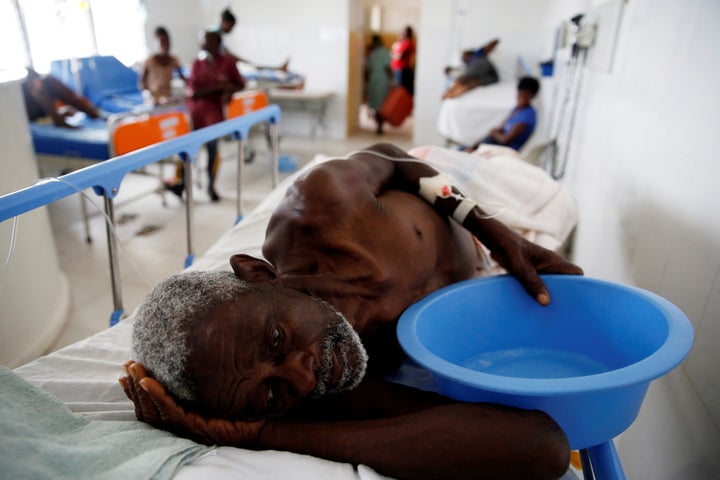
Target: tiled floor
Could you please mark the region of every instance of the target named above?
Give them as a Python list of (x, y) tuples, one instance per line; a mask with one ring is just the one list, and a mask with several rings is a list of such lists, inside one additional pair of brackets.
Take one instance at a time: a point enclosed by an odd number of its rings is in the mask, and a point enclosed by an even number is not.
[[(116, 229), (120, 245), (120, 269), (125, 312), (132, 312), (152, 286), (169, 275), (182, 270), (186, 253), (185, 211), (180, 200), (171, 194), (166, 194), (167, 206), (163, 206), (159, 190), (159, 178), (155, 175), (132, 174), (125, 177), (115, 204)], [(113, 306), (110, 284), (104, 217), (100, 213), (101, 207), (89, 207), (92, 243), (86, 243), (78, 195), (51, 204), (50, 212), (61, 268), (67, 276), (71, 288), (72, 308), (67, 324), (50, 350), (55, 350), (107, 328)], [(237, 143), (223, 140), (220, 147), (222, 159), (217, 188), (222, 200), (214, 205), (203, 189), (195, 189), (195, 221), (194, 252), (199, 256), (235, 221), (235, 178)], [(379, 141), (387, 141), (406, 149), (412, 148), (409, 121), (400, 129), (390, 129), (383, 137), (375, 136), (372, 123), (365, 119), (361, 121), (364, 131), (345, 140), (281, 138), (281, 154), (296, 155), (301, 165), (311, 160), (316, 153), (341, 156)], [(261, 138), (253, 142), (256, 152), (255, 160), (247, 165), (242, 205), (245, 213), (249, 212), (271, 189), (268, 152)], [(173, 166), (165, 166), (165, 177), (172, 176)]]

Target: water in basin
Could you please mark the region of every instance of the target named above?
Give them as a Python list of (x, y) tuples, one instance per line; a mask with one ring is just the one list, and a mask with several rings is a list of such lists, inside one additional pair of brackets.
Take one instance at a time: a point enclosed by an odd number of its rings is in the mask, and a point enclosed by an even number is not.
[(477, 371), (496, 375), (525, 378), (564, 378), (591, 375), (608, 371), (609, 367), (585, 355), (579, 353), (556, 349), (534, 348), (513, 348), (482, 353), (471, 357), (460, 363), (463, 367)]

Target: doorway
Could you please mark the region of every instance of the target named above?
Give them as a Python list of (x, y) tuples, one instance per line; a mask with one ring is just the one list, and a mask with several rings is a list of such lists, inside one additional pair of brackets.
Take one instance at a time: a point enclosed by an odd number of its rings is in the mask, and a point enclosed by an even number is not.
[(412, 27), (414, 34), (413, 39), (417, 49), (418, 42), (417, 37), (420, 15), (420, 0), (363, 0), (362, 21), (358, 22), (360, 27), (359, 41), (361, 45), (358, 54), (361, 58), (356, 62), (350, 62), (350, 68), (349, 77), (357, 80), (357, 101), (349, 108), (348, 115), (353, 117), (348, 124), (352, 126), (349, 134), (371, 134), (377, 136), (378, 141), (387, 141), (392, 142), (396, 139), (407, 142), (411, 140), (413, 135), (413, 119), (412, 114), (405, 119), (401, 125), (393, 126), (385, 122), (382, 135), (376, 134), (377, 126), (374, 113), (367, 100), (367, 87), (364, 73), (365, 61), (373, 35), (376, 34), (381, 38), (383, 46), (390, 51), (394, 42), (398, 40), (406, 26)]

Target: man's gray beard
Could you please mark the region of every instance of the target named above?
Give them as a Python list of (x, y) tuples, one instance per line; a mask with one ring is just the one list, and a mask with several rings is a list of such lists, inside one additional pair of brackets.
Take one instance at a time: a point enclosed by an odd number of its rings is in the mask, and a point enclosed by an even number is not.
[[(338, 323), (330, 327), (321, 343), (321, 364), (318, 370), (318, 382), (315, 388), (308, 394), (312, 398), (316, 398), (326, 394), (336, 393), (357, 387), (363, 379), (367, 366), (368, 356), (359, 336), (343, 315), (332, 307), (328, 305), (340, 319)], [(337, 385), (327, 385), (333, 370), (333, 353), (335, 353), (343, 366), (341, 378)]]

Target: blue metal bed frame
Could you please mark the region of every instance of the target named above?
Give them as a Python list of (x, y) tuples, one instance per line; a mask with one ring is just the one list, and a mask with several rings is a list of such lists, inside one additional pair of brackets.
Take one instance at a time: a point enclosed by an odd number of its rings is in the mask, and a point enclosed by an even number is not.
[[(160, 107), (139, 107), (132, 111), (111, 114), (107, 119), (91, 119), (81, 114), (76, 118), (71, 119), (71, 124), (80, 128), (69, 129), (47, 124), (38, 124), (30, 121), (30, 130), (34, 150), (38, 158), (39, 163), (44, 164), (41, 159), (50, 158), (66, 159), (61, 171), (67, 172), (81, 168), (74, 165), (79, 164), (85, 166), (104, 161), (118, 155), (115, 151), (114, 138), (116, 125), (129, 118), (141, 118), (148, 115), (162, 114), (175, 111), (186, 112), (184, 105), (171, 105)], [(87, 244), (92, 242), (89, 224), (89, 217), (84, 196), (80, 196), (80, 205)], [(163, 206), (167, 205), (163, 191), (162, 198)], [(162, 182), (162, 167), (158, 174)]]
[[(195, 163), (201, 149), (206, 142), (229, 135), (238, 140), (236, 223), (242, 219), (241, 200), (245, 150), (244, 145), (251, 127), (262, 122), (269, 122), (272, 151), (271, 174), (273, 188), (278, 184), (279, 172), (278, 124), (281, 112), (277, 105), (271, 105), (260, 110), (191, 132), (182, 136), (131, 152), (73, 172), (58, 178), (42, 179), (33, 185), (0, 197), (0, 222), (4, 221), (92, 187), (96, 194), (103, 197), (105, 210), (109, 220), (106, 228), (114, 309), (110, 317), (110, 326), (116, 325), (124, 313), (117, 255), (116, 240), (113, 233), (114, 215), (113, 199), (117, 194), (125, 175), (139, 168), (175, 155), (185, 162)], [(192, 240), (193, 222), (193, 209), (192, 168), (185, 168), (187, 251), (185, 266), (191, 265), (195, 257)]]

